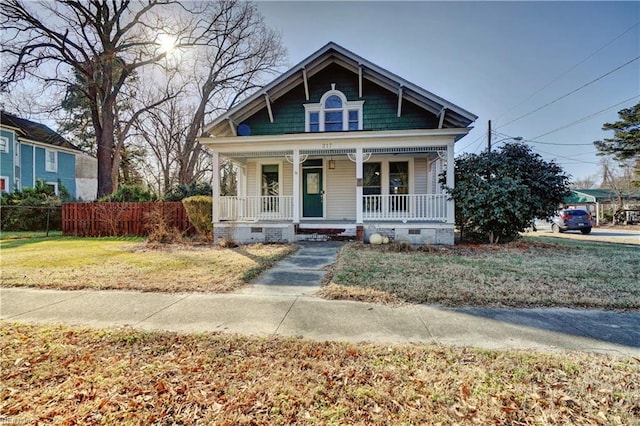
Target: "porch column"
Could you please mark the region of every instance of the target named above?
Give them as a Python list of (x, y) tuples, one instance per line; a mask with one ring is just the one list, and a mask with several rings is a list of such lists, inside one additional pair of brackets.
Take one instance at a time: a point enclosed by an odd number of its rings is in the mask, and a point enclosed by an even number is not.
[(212, 150), (211, 157), (212, 155), (212, 168), (213, 172), (212, 181), (212, 198), (213, 202), (212, 213), (212, 223), (220, 223), (220, 163), (219, 154), (217, 150)]
[(300, 224), (300, 159), (299, 149), (295, 148), (293, 152), (292, 164), (293, 168), (293, 213), (293, 224)]
[[(453, 189), (455, 186), (455, 170), (454, 147), (454, 141), (451, 141), (447, 146), (447, 161), (446, 180), (447, 186)], [(454, 224), (455, 222), (455, 204), (453, 199), (447, 201), (447, 223)]]
[(356, 225), (363, 225), (363, 148), (356, 148)]

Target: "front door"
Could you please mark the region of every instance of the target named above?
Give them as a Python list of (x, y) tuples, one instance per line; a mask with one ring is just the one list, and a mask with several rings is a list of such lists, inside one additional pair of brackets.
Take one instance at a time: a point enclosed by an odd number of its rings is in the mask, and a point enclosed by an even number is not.
[(315, 167), (311, 168), (303, 168), (303, 180), (302, 184), (303, 188), (303, 217), (308, 218), (319, 217), (323, 217), (323, 198), (324, 194), (323, 185), (323, 171), (322, 167)]

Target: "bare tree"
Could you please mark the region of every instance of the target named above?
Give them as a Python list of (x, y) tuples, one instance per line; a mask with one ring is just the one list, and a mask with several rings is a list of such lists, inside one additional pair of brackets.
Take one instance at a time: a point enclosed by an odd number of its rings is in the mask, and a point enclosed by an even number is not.
[(225, 110), (252, 91), (260, 87), (264, 76), (275, 72), (283, 63), (286, 53), (281, 44), (280, 35), (267, 27), (262, 16), (254, 4), (240, 1), (216, 2), (207, 12), (205, 20), (211, 23), (212, 30), (203, 36), (198, 44), (197, 54), (192, 57), (192, 61), (184, 61), (191, 71), (188, 77), (190, 88), (187, 92), (194, 101), (192, 115), (183, 144), (179, 146), (178, 157), (178, 180), (180, 184), (189, 184), (198, 178), (197, 168), (201, 161), (203, 148), (197, 140), (207, 119), (214, 113)]
[[(33, 77), (48, 87), (57, 86), (60, 93), (73, 86), (87, 102), (96, 139), (98, 166), (98, 196), (111, 194), (117, 185), (118, 168), (125, 142), (136, 118), (175, 95), (170, 92), (154, 105), (135, 105), (130, 109), (121, 107), (135, 92), (135, 75), (153, 76), (153, 68), (163, 67), (171, 48), (186, 51), (190, 48), (204, 49), (205, 54), (192, 55), (193, 73), (187, 79), (194, 79), (196, 97), (199, 101), (178, 159), (180, 166), (179, 181), (188, 181), (194, 174), (201, 150), (197, 138), (213, 99), (231, 89), (239, 97), (256, 86), (255, 79), (262, 72), (272, 70), (283, 56), (279, 36), (267, 28), (254, 5), (236, 0), (219, 2), (183, 3), (172, 0), (149, 0), (142, 2), (123, 0), (81, 2), (68, 0), (29, 2), (20, 0), (5, 0), (0, 10), (3, 63), (0, 90), (6, 91), (14, 82)], [(169, 47), (162, 39), (162, 35), (173, 41)], [(125, 110), (130, 115), (123, 120)]]
[(634, 169), (633, 171), (634, 162), (630, 160), (622, 161), (609, 157), (602, 158), (601, 163), (603, 179), (602, 187), (613, 190), (617, 198), (613, 216), (613, 224), (624, 220), (624, 211), (626, 196), (630, 193), (634, 186)]
[(588, 176), (584, 178), (580, 179), (574, 180), (570, 186), (573, 189), (588, 189), (592, 188), (596, 185), (598, 180), (598, 176), (596, 175), (592, 175), (594, 176)]
[(11, 60), (3, 71), (2, 88), (13, 82), (31, 76), (50, 85), (59, 85), (63, 88), (75, 85), (88, 102), (97, 143), (98, 175), (98, 196), (109, 195), (114, 187), (114, 164), (119, 162), (119, 149), (124, 135), (120, 133), (116, 142), (117, 98), (135, 71), (156, 63), (166, 55), (156, 38), (168, 25), (169, 8), (179, 7), (174, 2), (162, 0), (150, 0), (144, 3), (126, 0), (79, 2), (70, 0), (31, 2), (16, 0), (6, 0), (0, 10), (2, 30), (5, 35), (1, 53)]

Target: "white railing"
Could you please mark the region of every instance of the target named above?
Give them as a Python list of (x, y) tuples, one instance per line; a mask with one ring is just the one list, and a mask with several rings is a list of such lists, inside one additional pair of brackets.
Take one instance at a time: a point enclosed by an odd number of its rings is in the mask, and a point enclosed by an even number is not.
[(366, 222), (368, 220), (389, 221), (447, 221), (447, 195), (431, 194), (409, 194), (405, 195), (363, 195), (363, 218)]
[(292, 220), (293, 216), (293, 196), (247, 196), (243, 197), (237, 196), (221, 196), (219, 204), (220, 220), (248, 221), (271, 220)]

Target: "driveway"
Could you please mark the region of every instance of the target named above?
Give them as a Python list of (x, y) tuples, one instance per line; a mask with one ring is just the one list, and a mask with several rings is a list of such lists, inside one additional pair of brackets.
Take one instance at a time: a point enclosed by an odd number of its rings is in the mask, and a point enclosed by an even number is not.
[(563, 233), (553, 233), (550, 224), (537, 222), (537, 233), (529, 232), (528, 235), (536, 236), (555, 237), (569, 239), (574, 239), (584, 241), (591, 241), (635, 245), (640, 246), (640, 230), (636, 229), (629, 229), (624, 227), (610, 228), (593, 228), (590, 234), (584, 235), (579, 231), (567, 231)]

